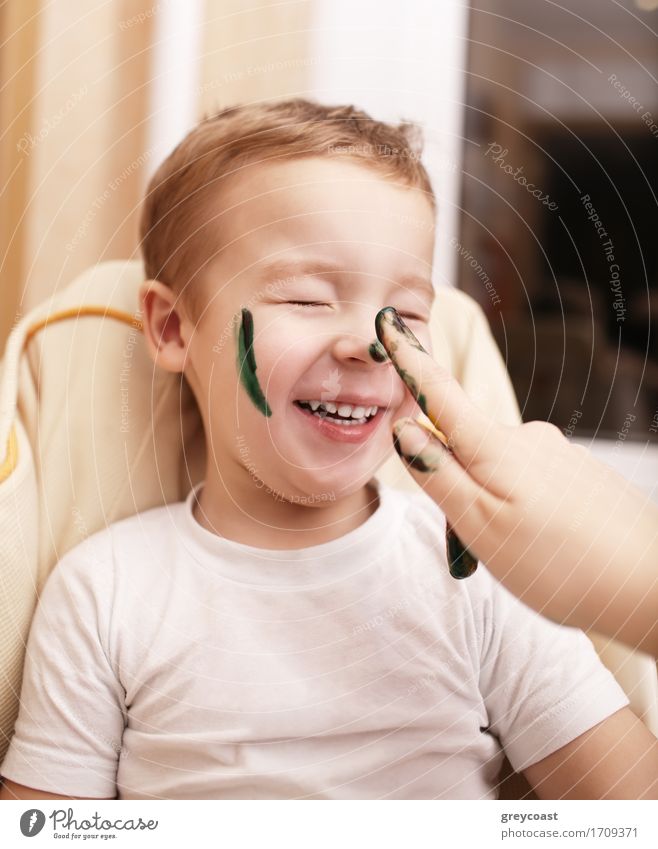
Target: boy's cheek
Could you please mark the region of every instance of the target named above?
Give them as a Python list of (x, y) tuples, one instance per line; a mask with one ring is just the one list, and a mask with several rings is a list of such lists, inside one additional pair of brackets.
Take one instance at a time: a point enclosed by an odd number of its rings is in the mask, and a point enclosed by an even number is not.
[(393, 415), (391, 420), (391, 424), (397, 419), (408, 416), (415, 417), (421, 412), (420, 408), (408, 389), (405, 388), (405, 394), (403, 402), (400, 405), (397, 410), (392, 410)]

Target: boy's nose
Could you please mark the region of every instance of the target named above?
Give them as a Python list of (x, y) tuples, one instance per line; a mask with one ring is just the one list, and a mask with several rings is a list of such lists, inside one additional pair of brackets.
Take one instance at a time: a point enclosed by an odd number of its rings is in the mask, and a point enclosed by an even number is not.
[[(350, 304), (350, 308), (344, 311), (332, 343), (332, 353), (337, 360), (361, 362), (371, 365), (376, 365), (382, 362), (382, 359), (372, 355), (370, 349), (378, 343), (375, 325), (375, 318), (379, 309), (374, 305), (363, 302), (359, 304)], [(378, 346), (385, 353), (383, 346)]]
[(373, 334), (373, 339), (368, 339), (365, 337), (357, 334), (346, 332), (337, 337), (333, 344), (333, 354), (336, 359), (345, 360), (359, 360), (371, 364), (374, 362), (369, 353), (369, 347), (373, 340), (376, 341), (376, 334)]

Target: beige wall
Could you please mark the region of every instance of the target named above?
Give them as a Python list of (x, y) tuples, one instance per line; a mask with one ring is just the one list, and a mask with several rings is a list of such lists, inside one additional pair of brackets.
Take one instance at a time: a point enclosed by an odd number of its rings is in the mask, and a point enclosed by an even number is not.
[[(83, 7), (73, 0), (29, 0), (2, 4), (0, 21), (7, 48), (3, 50), (1, 115), (7, 131), (0, 140), (4, 193), (2, 248), (2, 317), (0, 345), (13, 323), (17, 304), (23, 313), (67, 283), (87, 267), (101, 260), (130, 256), (136, 250), (139, 205), (146, 179), (155, 164), (147, 147), (151, 66), (151, 46), (157, 27), (158, 4), (134, 0), (92, 0)], [(310, 0), (285, 5), (273, 0), (250, 2), (206, 0), (200, 63), (200, 83), (196, 93), (199, 116), (236, 102), (278, 98), (306, 93), (310, 60), (306, 51)]]

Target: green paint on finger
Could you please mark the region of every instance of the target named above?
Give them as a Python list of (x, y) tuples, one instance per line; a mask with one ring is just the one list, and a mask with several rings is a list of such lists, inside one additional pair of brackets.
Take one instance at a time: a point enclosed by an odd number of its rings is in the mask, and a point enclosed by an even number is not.
[(393, 361), (400, 376), (416, 400), (424, 414), (429, 417), (425, 395), (419, 390), (418, 385), (414, 377), (405, 369), (399, 367), (395, 362), (395, 358), (392, 357)]
[(398, 362), (397, 354), (399, 347), (399, 340), (395, 338), (386, 341), (384, 324), (394, 329), (395, 333), (402, 335), (408, 343), (423, 353), (427, 353), (416, 337), (403, 321), (394, 307), (386, 307), (378, 312), (375, 321), (376, 330), (379, 341), (393, 363), (398, 373), (409, 389), (425, 415), (429, 416), (426, 397), (419, 389), (416, 379), (404, 368)]
[(419, 393), (417, 396), (417, 401), (423, 412), (428, 418), (430, 417), (428, 411), (426, 399), (424, 393)]
[(478, 561), (461, 541), (454, 530), (449, 523), (446, 523), (446, 548), (450, 573), (453, 578), (458, 579), (463, 579), (468, 577), (476, 571), (478, 565)]
[(425, 473), (436, 471), (438, 467), (436, 465), (428, 463), (421, 455), (408, 455), (402, 451), (397, 435), (394, 432), (393, 437), (393, 442), (394, 448), (403, 461), (416, 470)]
[(253, 344), (254, 337), (253, 328), (253, 316), (247, 308), (241, 308), (241, 321), (238, 326), (237, 337), (237, 360), (238, 374), (241, 382), (247, 393), (256, 407), (264, 416), (269, 417), (273, 414), (260, 385), (256, 373), (256, 363)]
[[(461, 580), (469, 577), (477, 570), (478, 560), (462, 542), (450, 524), (446, 520), (446, 550), (450, 574), (453, 578)], [(406, 464), (417, 471), (425, 473), (438, 471), (438, 465), (423, 457), (422, 453), (413, 456), (403, 452), (397, 436), (394, 430), (393, 437), (393, 444), (397, 453)]]
[(421, 351), (427, 353), (423, 346), (403, 320), (394, 307), (389, 306), (384, 308), (378, 312), (375, 318), (375, 328), (379, 340), (386, 346), (382, 324), (385, 323), (392, 328), (398, 333), (405, 337), (409, 344)]

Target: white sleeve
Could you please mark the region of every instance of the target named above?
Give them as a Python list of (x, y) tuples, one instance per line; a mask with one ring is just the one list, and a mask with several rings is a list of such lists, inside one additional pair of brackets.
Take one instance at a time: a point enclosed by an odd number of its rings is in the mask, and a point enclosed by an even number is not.
[(1, 775), (25, 786), (62, 795), (98, 797), (114, 797), (116, 793), (116, 775), (125, 721), (125, 694), (109, 655), (112, 600), (112, 560), (107, 533), (102, 536), (91, 537), (67, 553), (59, 562), (47, 580), (33, 619), (27, 644), (19, 713), (10, 747), (0, 770)]
[(630, 702), (612, 674), (603, 666), (590, 640), (578, 629), (555, 624), (536, 613), (516, 598), (483, 569), (481, 586), (491, 585), (482, 595), (474, 618), (480, 630), (480, 689), (489, 717), (489, 728), (499, 739), (513, 768), (519, 772), (561, 748)]

